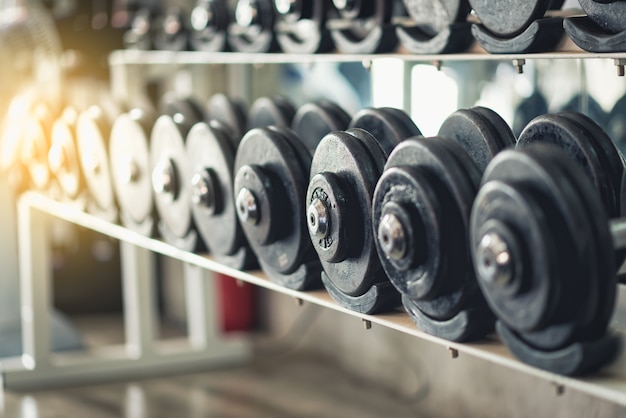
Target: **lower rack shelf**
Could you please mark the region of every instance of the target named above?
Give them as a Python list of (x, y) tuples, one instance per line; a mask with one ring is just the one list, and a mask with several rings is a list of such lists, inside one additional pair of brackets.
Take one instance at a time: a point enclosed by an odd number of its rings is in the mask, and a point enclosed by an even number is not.
[[(450, 342), (430, 335), (418, 330), (407, 314), (402, 311), (376, 315), (367, 315), (348, 310), (336, 304), (324, 290), (301, 292), (284, 288), (272, 283), (261, 271), (241, 271), (232, 269), (216, 262), (210, 256), (185, 252), (157, 239), (149, 238), (120, 226), (95, 217), (64, 203), (58, 202), (35, 192), (28, 192), (19, 197), (18, 210), (20, 221), (31, 218), (21, 214), (37, 212), (67, 221), (118, 240), (123, 243), (182, 261), (186, 265), (230, 276), (235, 279), (290, 296), (300, 301), (311, 303), (352, 316), (363, 321), (367, 327), (374, 325), (385, 327), (437, 344), (457, 355), (466, 355), (485, 360), (507, 368), (546, 380), (561, 388), (577, 390), (619, 404), (626, 405), (626, 355), (622, 352), (614, 363), (592, 376), (581, 378), (571, 378), (553, 374), (527, 365), (515, 359), (495, 335), (483, 341), (466, 344)], [(625, 342), (626, 316), (626, 293), (620, 289), (620, 295), (613, 321), (613, 329)]]

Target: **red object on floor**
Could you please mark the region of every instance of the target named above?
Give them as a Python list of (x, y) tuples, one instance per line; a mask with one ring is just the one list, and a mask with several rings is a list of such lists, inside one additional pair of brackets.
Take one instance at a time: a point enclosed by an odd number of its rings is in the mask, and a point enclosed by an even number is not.
[(254, 286), (248, 283), (238, 281), (232, 277), (216, 273), (216, 278), (218, 281), (218, 296), (221, 319), (222, 331), (227, 333), (230, 332), (238, 332), (251, 330), (254, 326), (254, 313), (255, 307)]

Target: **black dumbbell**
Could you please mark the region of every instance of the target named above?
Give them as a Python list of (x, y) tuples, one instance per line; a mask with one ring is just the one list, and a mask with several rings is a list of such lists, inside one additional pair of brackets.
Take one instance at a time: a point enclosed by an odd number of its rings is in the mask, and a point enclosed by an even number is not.
[(342, 306), (363, 313), (382, 312), (396, 307), (400, 302), (398, 293), (392, 287), (380, 266), (374, 243), (374, 234), (371, 223), (372, 213), (372, 198), (377, 180), (382, 173), (384, 163), (392, 149), (403, 140), (421, 133), (407, 114), (397, 109), (383, 108), (362, 110), (355, 115), (347, 131), (334, 132), (326, 136), (319, 145), (314, 155), (306, 199), (307, 209), (306, 216), (310, 238), (323, 266), (322, 281), (333, 299)]
[(84, 176), (81, 169), (76, 141), (76, 125), (78, 117), (78, 112), (74, 107), (68, 106), (54, 123), (52, 128), (50, 149), (48, 155), (48, 164), (51, 172), (55, 177), (61, 192), (61, 199), (77, 204), (82, 209), (84, 208), (86, 187)]
[(393, 19), (397, 25), (396, 32), (401, 45), (410, 52), (420, 54), (435, 54), (461, 52), (467, 49), (472, 44), (471, 25), (466, 21), (471, 9), (467, 0), (403, 0), (403, 4), (406, 11), (406, 16)]
[(326, 27), (326, 21), (330, 5), (330, 0), (274, 0), (274, 6), (277, 13), (277, 19), (275, 26), (276, 38), (281, 49), (287, 53), (314, 53), (331, 51), (333, 45)]
[(482, 181), (482, 186), (472, 209), (471, 238), (473, 261), (483, 294), (499, 320), (497, 326), (500, 336), (515, 356), (527, 363), (560, 374), (575, 375), (594, 371), (611, 361), (619, 349), (619, 339), (607, 332), (616, 297), (616, 261), (624, 261), (613, 250), (625, 247), (623, 220), (609, 224), (607, 212), (602, 204), (603, 200), (587, 175), (562, 148), (549, 144), (532, 144), (526, 148), (503, 152), (488, 167)]
[(327, 100), (320, 100), (313, 102), (304, 104), (298, 110), (293, 118), (291, 126), (304, 144), (309, 150), (311, 154), (314, 154), (316, 148), (322, 138), (327, 134), (333, 131), (346, 130), (350, 122), (350, 116), (337, 104)]
[(547, 0), (532, 0), (521, 2), (514, 0), (500, 1), (496, 4), (489, 0), (468, 0), (481, 23), (472, 26), (472, 34), (485, 50), (491, 53), (524, 53), (548, 51), (554, 49), (562, 37), (563, 31), (563, 23), (562, 18), (554, 17), (544, 17), (547, 10), (560, 4)]
[(179, 99), (167, 93), (161, 100), (160, 109), (161, 116), (156, 120), (150, 136), (150, 156), (151, 176), (154, 199), (159, 218), (158, 227), (160, 235), (169, 243), (181, 249), (188, 251), (199, 251), (203, 249), (202, 242), (199, 238), (191, 211), (191, 190), (184, 181), (190, 177), (191, 168), (188, 163), (185, 145), (188, 133), (193, 125), (204, 119), (203, 111), (193, 99)]
[(230, 14), (226, 4), (226, 0), (197, 0), (189, 16), (189, 27), (190, 31), (189, 38), (191, 49), (198, 51), (215, 52), (224, 51), (226, 44), (226, 34), (228, 26), (230, 22)]
[(274, 23), (276, 19), (273, 0), (238, 0), (235, 8), (233, 21), (228, 28), (228, 33), (227, 40), (232, 50), (237, 52), (256, 53), (263, 53), (273, 51), (277, 49), (277, 45), (274, 32)]
[(390, 25), (394, 7), (394, 1), (380, 0), (333, 0), (335, 16), (327, 20), (327, 27), (338, 50), (345, 53), (363, 54), (393, 51), (397, 44), (397, 40), (394, 28)]
[(562, 112), (576, 112), (584, 114), (593, 120), (596, 124), (600, 125), (602, 129), (606, 129), (608, 125), (608, 120), (609, 116), (595, 98), (590, 93), (580, 93), (575, 95), (559, 110)]
[(247, 112), (246, 105), (243, 101), (232, 98), (224, 94), (219, 93), (211, 96), (206, 106), (207, 120), (217, 121), (230, 131), (231, 136), (238, 142), (243, 136), (247, 129)]
[(163, 16), (157, 19), (157, 24), (154, 31), (154, 39), (153, 44), (155, 49), (159, 50), (176, 51), (183, 51), (189, 49), (189, 29), (187, 25), (188, 17), (184, 11), (177, 7), (170, 7)]
[(515, 138), (507, 124), (494, 111), (478, 107), (456, 111), (444, 121), (438, 137), (410, 139), (398, 146), (390, 156), (375, 191), (373, 209), (373, 228), (377, 233), (376, 245), (383, 266), (389, 278), (402, 295), (403, 305), (415, 323), (425, 332), (448, 340), (463, 341), (482, 338), (493, 329), (494, 318), (481, 295), (472, 271), (469, 244), (469, 227), (470, 209), (479, 187), (481, 173), (492, 158), (503, 149), (514, 146)]
[(528, 123), (534, 119), (534, 118), (548, 113), (549, 109), (547, 99), (541, 91), (535, 90), (532, 94), (521, 101), (515, 109), (513, 127), (513, 131), (515, 135), (519, 136)]
[(256, 261), (238, 221), (233, 193), (235, 153), (241, 137), (240, 132), (245, 129), (246, 119), (241, 105), (222, 94), (216, 94), (210, 99), (208, 109), (208, 123), (201, 122), (193, 126), (187, 137), (186, 146), (190, 177), (185, 180), (185, 184), (191, 189), (192, 214), (199, 233), (207, 248), (218, 261), (233, 268), (246, 269), (256, 266)]
[(574, 17), (566, 19), (564, 23), (564, 27), (571, 39), (580, 47), (585, 50), (593, 52), (620, 52), (626, 50), (626, 4), (622, 1), (588, 0), (580, 0), (579, 4), (587, 16), (583, 17)]
[(610, 136), (615, 142), (622, 154), (626, 153), (626, 96), (622, 96), (614, 105), (609, 115), (607, 125)]
[(248, 113), (248, 129), (261, 128), (269, 126), (290, 127), (296, 112), (294, 105), (286, 98), (278, 96), (272, 97), (262, 97), (255, 100), (251, 106)]
[(621, 183), (624, 170), (623, 158), (613, 142), (597, 123), (590, 118), (582, 114), (574, 112), (563, 112), (555, 114), (550, 114), (539, 116), (529, 123), (520, 136), (516, 147), (521, 148), (537, 142), (553, 144), (563, 149), (586, 173), (602, 198), (602, 204), (610, 217), (619, 216), (620, 208)]
[(111, 129), (109, 145), (109, 159), (114, 191), (120, 210), (119, 219), (125, 227), (146, 236), (152, 236), (155, 228), (155, 215), (154, 199), (152, 193), (150, 155), (150, 135), (155, 119), (155, 112), (148, 108), (135, 107), (126, 113), (122, 114), (116, 118)]
[(114, 223), (117, 219), (118, 213), (114, 194), (111, 171), (109, 164), (108, 153), (112, 122), (115, 116), (106, 114), (104, 107), (94, 105), (79, 114), (76, 130), (76, 136), (79, 159), (89, 193), (89, 198), (87, 204), (87, 209), (90, 213)]
[(131, 25), (130, 29), (125, 32), (123, 36), (123, 44), (126, 49), (145, 50), (150, 50), (153, 46), (153, 37), (155, 30), (153, 22), (155, 18), (155, 12), (149, 8), (142, 8), (136, 12), (132, 19)]
[(236, 154), (234, 171), (235, 173), (234, 192), (237, 214), (246, 236), (263, 270), (274, 282), (291, 289), (302, 290), (318, 286), (321, 268), (308, 236), (304, 215), (306, 210), (304, 203), (312, 156), (302, 142), (292, 130), (283, 127), (270, 126), (262, 128), (254, 128), (245, 135), (240, 144)]

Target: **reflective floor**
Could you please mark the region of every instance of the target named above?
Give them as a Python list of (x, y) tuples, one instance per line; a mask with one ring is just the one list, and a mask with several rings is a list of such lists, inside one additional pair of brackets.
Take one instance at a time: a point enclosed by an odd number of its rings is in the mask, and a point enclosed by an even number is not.
[(194, 418), (205, 417), (357, 417), (420, 417), (417, 403), (409, 399), (403, 399), (370, 383), (362, 382), (320, 359), (300, 355), (272, 356), (264, 361), (257, 361), (247, 367), (132, 382), (111, 383), (24, 393), (5, 392), (2, 401), (3, 417), (37, 418), (60, 417), (123, 417), (127, 418), (166, 417)]

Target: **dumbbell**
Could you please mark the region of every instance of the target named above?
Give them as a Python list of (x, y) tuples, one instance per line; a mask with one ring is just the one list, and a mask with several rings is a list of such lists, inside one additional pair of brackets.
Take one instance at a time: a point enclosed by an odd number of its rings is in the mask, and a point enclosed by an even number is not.
[(277, 49), (277, 45), (274, 33), (274, 23), (276, 19), (274, 5), (272, 0), (238, 0), (235, 8), (234, 17), (234, 21), (229, 25), (227, 39), (232, 50), (237, 52), (256, 53), (263, 53), (273, 51)]
[(251, 129), (241, 141), (235, 159), (234, 195), (238, 217), (244, 232), (263, 270), (273, 282), (285, 287), (298, 290), (310, 289), (319, 285), (320, 264), (313, 250), (306, 230), (304, 202), (312, 156), (298, 136), (289, 128), (274, 126)]
[(224, 50), (226, 43), (226, 33), (230, 20), (229, 11), (226, 4), (226, 0), (197, 0), (190, 14), (190, 34), (189, 41), (192, 49), (198, 51), (216, 52)]
[(86, 203), (86, 186), (84, 176), (81, 169), (76, 140), (76, 126), (78, 118), (78, 112), (74, 107), (68, 106), (63, 111), (60, 117), (56, 119), (53, 125), (51, 135), (51, 143), (48, 155), (48, 165), (58, 184), (61, 194), (60, 198), (64, 201), (74, 204), (83, 210)]
[(544, 17), (547, 10), (556, 8), (562, 5), (562, 1), (540, 0), (532, 0), (521, 2), (514, 0), (497, 1), (497, 5), (491, 0), (468, 0), (481, 23), (472, 26), (472, 34), (484, 49), (491, 53), (524, 53), (548, 51), (554, 49), (562, 37), (563, 31), (563, 25), (562, 18), (552, 17)]
[(469, 228), (470, 210), (478, 189), (482, 172), (490, 160), (503, 149), (514, 146), (515, 138), (507, 124), (494, 112), (484, 107), (458, 110), (445, 120), (436, 138), (413, 138), (399, 145), (390, 156), (382, 176), (377, 184), (373, 202), (373, 229), (376, 233), (376, 245), (383, 267), (391, 281), (401, 294), (404, 307), (420, 329), (432, 335), (455, 341), (464, 341), (482, 338), (493, 329), (494, 319), (481, 294), (472, 271), (469, 243)]
[(157, 119), (152, 129), (150, 139), (150, 155), (151, 179), (155, 204), (159, 219), (157, 226), (160, 234), (167, 242), (181, 249), (188, 251), (203, 251), (203, 243), (199, 236), (192, 216), (191, 201), (191, 189), (183, 182), (190, 177), (191, 168), (188, 161), (185, 146), (188, 134), (192, 126), (204, 119), (204, 113), (200, 106), (192, 99), (180, 99), (171, 94), (165, 94), (162, 99), (160, 105), (161, 116)]
[(582, 168), (598, 191), (602, 199), (601, 201), (609, 217), (617, 217), (620, 213), (620, 205), (621, 183), (624, 170), (624, 164), (622, 156), (611, 139), (596, 122), (587, 116), (574, 112), (562, 112), (555, 114), (550, 114), (539, 116), (530, 122), (519, 137), (517, 147), (522, 148), (538, 142), (556, 145), (565, 151), (575, 163)]
[(548, 102), (544, 94), (540, 90), (535, 90), (532, 94), (521, 101), (515, 109), (513, 127), (513, 131), (515, 135), (519, 136), (528, 123), (534, 119), (534, 118), (548, 113)]
[(189, 47), (189, 30), (187, 26), (188, 17), (184, 11), (177, 7), (170, 7), (162, 17), (158, 18), (154, 33), (154, 39), (153, 44), (155, 49), (159, 50), (174, 51), (186, 51)]
[(156, 118), (155, 113), (152, 109), (145, 107), (135, 107), (116, 118), (112, 126), (108, 150), (113, 187), (120, 211), (119, 216), (122, 223), (125, 227), (146, 236), (152, 236), (155, 228), (155, 210), (152, 192), (150, 158), (150, 134)]
[(380, 0), (331, 0), (334, 6), (335, 16), (327, 20), (327, 27), (338, 50), (345, 53), (362, 54), (388, 52), (394, 50), (398, 41), (391, 23), (394, 5), (394, 1)]
[(614, 105), (609, 115), (607, 125), (610, 136), (615, 142), (622, 153), (626, 153), (626, 96), (622, 96)]
[(376, 184), (388, 155), (395, 146), (407, 138), (421, 133), (407, 114), (397, 108), (364, 109), (354, 116), (347, 131), (339, 131), (328, 134), (317, 147), (312, 162), (306, 200), (307, 208), (306, 217), (310, 238), (322, 264), (323, 270), (321, 277), (324, 285), (333, 299), (342, 306), (355, 311), (368, 314), (390, 310), (399, 304), (399, 295), (393, 288), (382, 270), (376, 253), (371, 222), (372, 214), (372, 198)]
[(330, 0), (274, 0), (274, 6), (277, 13), (277, 19), (275, 25), (276, 39), (283, 52), (290, 53), (314, 53), (331, 51), (333, 45), (325, 25), (330, 5)]
[(206, 107), (207, 120), (213, 120), (220, 123), (229, 130), (231, 135), (235, 139), (237, 144), (243, 136), (247, 129), (247, 108), (245, 103), (240, 100), (232, 98), (224, 94), (219, 93), (211, 96)]
[(250, 107), (248, 114), (248, 129), (261, 128), (269, 126), (290, 127), (296, 112), (295, 108), (291, 101), (281, 96), (274, 96), (272, 97), (261, 97), (255, 100)]
[(52, 127), (54, 122), (54, 116), (50, 107), (42, 102), (33, 104), (32, 109), (25, 117), (20, 135), (21, 139), (20, 150), (20, 155), (21, 163), (26, 169), (31, 186), (38, 191), (43, 192), (48, 191), (52, 176), (48, 162), (48, 155), (51, 144)]
[(76, 137), (79, 160), (89, 194), (86, 209), (91, 213), (111, 222), (116, 222), (118, 214), (113, 188), (112, 178), (108, 156), (109, 143), (114, 116), (113, 112), (118, 113), (115, 109), (110, 109), (112, 114), (108, 115), (102, 106), (93, 105), (79, 115), (76, 128)]
[(123, 34), (123, 44), (126, 49), (149, 50), (153, 48), (153, 37), (155, 30), (153, 23), (155, 16), (154, 11), (149, 8), (142, 8), (136, 12), (132, 20), (130, 29)]
[(626, 51), (626, 4), (622, 1), (598, 0), (579, 0), (580, 6), (586, 14), (586, 17), (574, 17), (565, 19), (564, 27), (569, 36), (578, 46), (587, 51), (594, 52), (617, 52)]
[(256, 261), (237, 218), (233, 192), (235, 155), (241, 136), (240, 132), (246, 127), (246, 118), (240, 103), (234, 101), (222, 94), (215, 94), (209, 101), (207, 112), (207, 122), (199, 122), (191, 128), (186, 141), (187, 158), (190, 169), (188, 178), (183, 182), (190, 188), (192, 216), (199, 233), (207, 248), (218, 261), (232, 268), (247, 269), (256, 266)]
[(351, 120), (349, 114), (337, 104), (327, 100), (319, 100), (314, 102), (306, 103), (299, 108), (293, 118), (291, 127), (298, 135), (301, 140), (313, 155), (321, 139), (327, 134), (333, 131), (346, 130)]
[(609, 116), (604, 110), (597, 100), (590, 94), (588, 92), (584, 93), (579, 93), (574, 95), (560, 110), (562, 112), (574, 112), (583, 113), (594, 121), (604, 129), (607, 129)]
[(467, 0), (402, 0), (407, 16), (393, 19), (397, 26), (396, 33), (402, 46), (412, 53), (421, 54), (435, 54), (461, 52), (467, 49), (472, 44), (471, 25), (466, 21), (471, 9)]
[(619, 339), (607, 332), (616, 297), (616, 265), (624, 259), (615, 253), (623, 253), (626, 244), (623, 220), (611, 221), (602, 203), (604, 199), (587, 175), (563, 149), (552, 144), (541, 143), (500, 154), (488, 167), (482, 181), (482, 186), (472, 209), (471, 240), (473, 261), (483, 294), (499, 319), (497, 329), (502, 339), (516, 357), (529, 364), (559, 374), (576, 375), (594, 371), (613, 360), (620, 347)]

